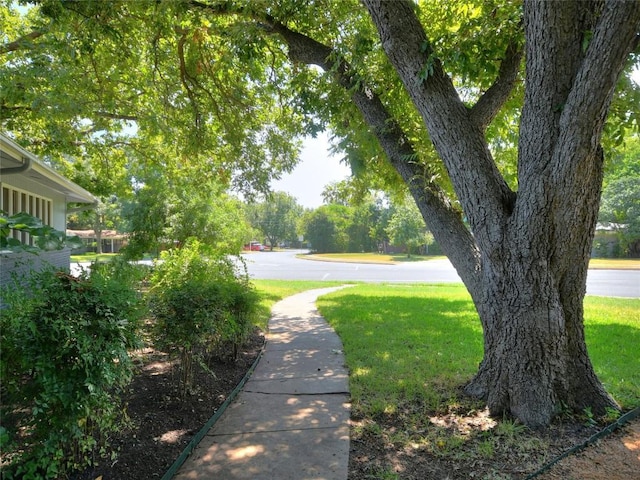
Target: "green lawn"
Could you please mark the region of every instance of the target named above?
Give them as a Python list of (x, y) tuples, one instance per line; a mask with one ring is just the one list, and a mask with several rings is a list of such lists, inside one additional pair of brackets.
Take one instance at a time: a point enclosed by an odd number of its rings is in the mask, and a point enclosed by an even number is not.
[(298, 258), (305, 259), (323, 261), (330, 261), (352, 263), (365, 263), (388, 264), (394, 264), (404, 262), (417, 262), (438, 259), (445, 259), (445, 256), (434, 256), (412, 255), (408, 258), (406, 254), (390, 254), (368, 253), (329, 253), (325, 254), (304, 254), (298, 255)]
[(589, 267), (591, 269), (612, 269), (635, 270), (640, 270), (640, 259), (616, 259), (598, 258), (594, 258), (590, 260)]
[[(354, 287), (323, 296), (318, 301), (318, 307), (343, 340), (347, 364), (351, 372), (350, 383), (354, 411), (368, 416), (393, 412), (404, 404), (418, 402), (430, 411), (444, 410), (457, 401), (459, 389), (473, 375), (482, 356), (482, 331), (477, 315), (466, 289), (459, 285), (358, 284)], [(625, 409), (640, 406), (640, 361), (637, 355), (637, 347), (640, 343), (640, 300), (588, 296), (585, 302), (585, 329), (589, 351), (597, 373), (609, 391)], [(274, 303), (287, 296), (309, 289), (338, 285), (342, 282), (271, 281), (263, 280), (254, 282), (263, 299), (261, 304), (263, 328)]]
[(90, 253), (83, 254), (77, 254), (71, 255), (71, 262), (81, 263), (104, 262), (109, 261), (118, 255), (117, 253), (106, 253), (102, 254)]
[[(336, 330), (342, 339), (351, 376), (350, 383), (355, 411), (370, 415), (393, 411), (405, 403), (418, 401), (431, 411), (444, 409), (457, 400), (458, 388), (473, 375), (482, 356), (482, 331), (470, 298), (464, 287), (445, 285), (360, 285), (322, 297), (318, 302), (319, 309)], [(613, 396), (626, 408), (640, 406), (640, 361), (636, 353), (640, 342), (640, 300), (597, 297), (588, 297), (585, 303), (585, 325), (588, 348), (597, 373)]]
[(587, 296), (585, 302), (585, 332), (589, 353), (597, 374), (609, 392), (626, 408), (630, 408), (640, 406), (640, 357), (638, 353), (640, 349), (640, 299), (627, 299)]
[[(298, 255), (298, 258), (323, 261), (335, 261), (339, 262), (393, 264), (403, 262), (414, 262), (427, 261), (437, 259), (446, 259), (446, 256), (429, 256), (413, 255), (409, 258), (404, 254), (391, 255), (389, 254), (367, 253), (336, 253), (334, 254), (306, 254)], [(595, 258), (590, 260), (589, 269), (621, 269), (640, 270), (640, 259), (617, 259)]]
[(454, 399), (456, 388), (464, 383), (474, 372), (482, 356), (482, 336), (481, 327), (467, 291), (461, 286), (439, 285), (360, 285), (322, 297), (318, 302), (319, 309), (343, 340), (347, 364), (350, 370), (350, 385), (353, 403), (352, 407), (357, 414), (374, 417), (382, 413), (392, 413), (405, 404), (417, 402), (432, 412)]
[[(482, 332), (477, 315), (466, 289), (460, 285), (357, 284), (352, 287), (323, 296), (317, 301), (318, 308), (341, 337), (350, 376), (352, 418), (351, 437), (353, 441), (383, 445), (393, 459), (393, 452), (444, 459), (451, 468), (475, 462), (488, 472), (496, 461), (494, 473), (477, 478), (512, 478), (498, 475), (501, 463), (509, 459), (532, 471), (551, 460), (549, 439), (535, 430), (529, 430), (509, 419), (488, 419), (484, 403), (461, 395), (461, 388), (475, 373), (482, 356)], [(637, 351), (640, 340), (640, 299), (590, 297), (585, 300), (585, 329), (589, 351), (597, 373), (609, 391), (625, 410), (640, 406), (640, 367)], [(263, 298), (262, 313), (265, 324), (270, 307), (279, 299), (306, 289), (337, 285), (329, 282), (290, 282), (260, 281), (255, 283)], [(380, 459), (379, 470), (371, 470), (371, 478), (399, 479), (392, 460)], [(580, 417), (571, 417), (570, 421), (590, 422), (589, 412), (583, 412)]]

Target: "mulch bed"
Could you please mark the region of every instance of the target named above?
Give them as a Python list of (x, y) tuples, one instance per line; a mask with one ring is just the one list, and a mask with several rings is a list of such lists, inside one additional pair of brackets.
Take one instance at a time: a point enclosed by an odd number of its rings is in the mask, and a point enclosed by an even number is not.
[[(411, 480), (523, 480), (543, 467), (573, 446), (581, 444), (604, 427), (604, 425), (588, 425), (575, 419), (554, 422), (549, 428), (542, 431), (525, 430), (511, 440), (507, 438), (497, 442), (491, 456), (484, 457), (478, 454), (477, 442), (482, 440), (482, 435), (476, 440), (448, 451), (434, 452), (423, 445), (401, 446), (394, 442), (394, 434), (406, 428), (400, 413), (375, 418), (376, 428), (362, 428), (362, 423), (371, 422), (371, 419), (351, 419), (359, 428), (352, 431), (348, 480), (394, 479)], [(604, 437), (581, 452), (567, 457), (552, 468), (534, 477), (538, 480), (640, 480), (640, 420), (636, 419), (622, 429)], [(442, 433), (458, 436), (466, 430), (463, 424), (470, 424), (475, 433), (483, 429), (481, 415), (461, 409), (461, 415), (453, 415), (461, 422), (457, 424), (450, 423)], [(437, 424), (447, 423), (448, 414), (430, 419)]]
[(111, 438), (111, 444), (119, 452), (115, 461), (104, 461), (96, 467), (75, 476), (71, 480), (137, 480), (161, 478), (169, 469), (191, 440), (233, 391), (257, 358), (264, 343), (264, 335), (257, 328), (242, 349), (236, 361), (212, 361), (208, 366), (209, 372), (196, 367), (195, 388), (182, 402), (178, 391), (175, 364), (166, 354), (149, 348), (137, 353), (137, 372), (124, 399), (131, 426)]

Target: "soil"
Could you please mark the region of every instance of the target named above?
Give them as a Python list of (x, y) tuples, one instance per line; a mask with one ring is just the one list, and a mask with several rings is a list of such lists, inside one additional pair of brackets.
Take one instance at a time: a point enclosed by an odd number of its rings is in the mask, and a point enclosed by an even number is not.
[(189, 393), (184, 401), (180, 400), (175, 364), (165, 353), (148, 348), (135, 353), (137, 371), (124, 399), (131, 426), (111, 438), (111, 444), (119, 454), (113, 462), (103, 462), (94, 468), (75, 476), (70, 480), (135, 480), (160, 479), (167, 472), (191, 440), (207, 422), (233, 391), (254, 363), (264, 344), (264, 335), (257, 328), (239, 353), (236, 361), (211, 360), (207, 367), (209, 371), (199, 368), (194, 368), (196, 388)]
[[(482, 435), (497, 425), (485, 412), (463, 402), (450, 412), (430, 417), (421, 436), (432, 440), (413, 443), (398, 440), (407, 434), (405, 417), (424, 410), (417, 405), (404, 407), (393, 414), (374, 419), (352, 418), (349, 480), (365, 480), (389, 478), (407, 480), (466, 480), (473, 479), (496, 480), (523, 480), (572, 446), (580, 444), (605, 425), (586, 425), (582, 422), (565, 420), (542, 432), (522, 430), (511, 437), (507, 431), (503, 436)], [(125, 398), (131, 426), (111, 438), (111, 442), (118, 452), (118, 458), (75, 476), (70, 480), (136, 480), (162, 478), (190, 441), (234, 390), (256, 359), (264, 343), (263, 333), (256, 330), (241, 351), (236, 362), (213, 361), (209, 366), (210, 372), (196, 371), (196, 389), (182, 402), (176, 387), (177, 383), (175, 363), (164, 353), (148, 348), (136, 353), (137, 372)], [(563, 460), (536, 478), (542, 480), (640, 480), (640, 419), (636, 419), (625, 427), (584, 450)], [(482, 442), (491, 449), (486, 450), (478, 445)], [(457, 444), (450, 439), (462, 439)], [(474, 439), (465, 443), (465, 437)]]
[(640, 480), (640, 419), (636, 419), (625, 426), (623, 430), (615, 433), (609, 437), (590, 446), (582, 451), (563, 460), (537, 479), (542, 480)]
[[(537, 475), (531, 476), (569, 449), (584, 442), (591, 436), (601, 430), (605, 425), (586, 425), (574, 421), (555, 424), (543, 432), (525, 431), (519, 433), (512, 440), (507, 436), (499, 440), (494, 446), (491, 456), (478, 455), (478, 445), (471, 441), (467, 447), (459, 447), (449, 450), (450, 443), (444, 438), (441, 445), (436, 440), (435, 449), (423, 444), (400, 448), (393, 443), (394, 433), (403, 430), (402, 414), (375, 420), (376, 428), (362, 427), (372, 420), (352, 419), (356, 427), (352, 432), (348, 480), (383, 479), (422, 480), (464, 480), (472, 479), (495, 480), (522, 480), (532, 478), (539, 480), (640, 480), (640, 418), (630, 422), (621, 429), (557, 463)], [(444, 431), (453, 436), (462, 436), (490, 428), (490, 420), (484, 412), (469, 413), (460, 415), (453, 414), (430, 418), (431, 422), (446, 427)]]

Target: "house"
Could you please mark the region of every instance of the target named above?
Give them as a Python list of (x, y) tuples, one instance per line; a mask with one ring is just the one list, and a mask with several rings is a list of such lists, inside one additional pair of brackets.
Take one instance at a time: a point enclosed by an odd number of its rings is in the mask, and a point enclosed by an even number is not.
[[(97, 204), (98, 199), (81, 187), (59, 174), (35, 156), (24, 149), (7, 136), (0, 133), (0, 184), (1, 190), (0, 209), (9, 215), (25, 212), (41, 219), (43, 223), (63, 232), (66, 230), (66, 215), (71, 212), (70, 204), (80, 205), (80, 208), (91, 208)], [(3, 252), (0, 256), (0, 285), (6, 284), (13, 274), (23, 276), (33, 269), (40, 269), (45, 264), (68, 270), (70, 265), (70, 248), (60, 250), (43, 252), (38, 255), (27, 253)], [(15, 232), (16, 237), (25, 242), (30, 242), (27, 234)]]
[[(101, 249), (102, 253), (116, 253), (127, 244), (127, 235), (119, 233), (115, 230), (102, 230), (99, 235), (101, 244)], [(98, 236), (94, 230), (75, 230), (67, 229), (66, 234), (69, 236), (78, 236), (86, 247), (81, 252), (96, 252), (96, 244), (98, 240)]]

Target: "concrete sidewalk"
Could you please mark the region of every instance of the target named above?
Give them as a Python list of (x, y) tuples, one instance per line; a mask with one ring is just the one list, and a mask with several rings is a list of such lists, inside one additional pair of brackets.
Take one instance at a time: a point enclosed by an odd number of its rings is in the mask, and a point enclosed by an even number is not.
[(347, 370), (345, 366), (340, 339), (316, 310), (315, 301), (318, 296), (334, 291), (342, 287), (308, 291), (286, 298), (273, 307), (265, 351), (257, 367), (234, 402), (230, 405), (195, 449), (174, 478), (179, 480), (208, 479), (346, 480), (348, 471), (350, 411)]

